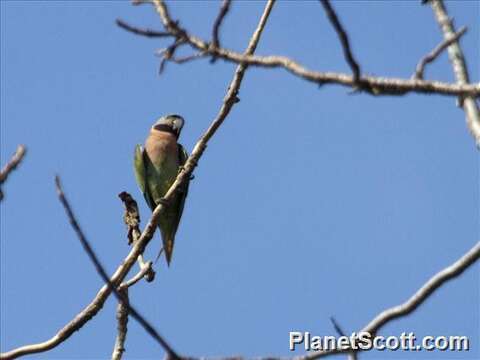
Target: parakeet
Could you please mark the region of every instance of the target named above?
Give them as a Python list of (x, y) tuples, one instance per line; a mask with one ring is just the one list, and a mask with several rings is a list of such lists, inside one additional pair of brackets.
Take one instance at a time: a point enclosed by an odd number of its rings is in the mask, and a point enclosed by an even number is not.
[[(168, 190), (175, 180), (180, 168), (187, 160), (188, 154), (181, 144), (177, 142), (185, 120), (179, 115), (172, 114), (161, 117), (154, 123), (146, 140), (144, 150), (140, 144), (135, 147), (134, 165), (135, 177), (149, 207), (153, 211), (161, 201)], [(171, 261), (176, 231), (179, 225), (188, 191), (188, 184), (177, 193), (172, 202), (167, 205), (165, 210), (160, 216), (158, 223), (163, 243), (163, 247), (168, 265)]]

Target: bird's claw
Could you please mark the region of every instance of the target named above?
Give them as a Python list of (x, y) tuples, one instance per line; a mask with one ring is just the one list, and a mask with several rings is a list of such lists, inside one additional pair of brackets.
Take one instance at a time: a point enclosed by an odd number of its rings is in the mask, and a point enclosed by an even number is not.
[[(183, 166), (179, 166), (178, 169), (178, 174), (184, 170), (185, 170), (185, 167)], [(190, 181), (194, 179), (196, 177), (193, 175), (194, 174), (190, 175), (189, 179)]]
[(161, 198), (159, 201), (159, 203), (165, 206), (169, 206), (171, 203), (171, 201), (165, 198)]

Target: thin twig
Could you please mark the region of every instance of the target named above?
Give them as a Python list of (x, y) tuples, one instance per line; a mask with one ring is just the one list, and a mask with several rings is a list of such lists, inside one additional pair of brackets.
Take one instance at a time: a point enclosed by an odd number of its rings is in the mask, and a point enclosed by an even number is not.
[(331, 315), (330, 320), (336, 332), (341, 336), (346, 336), (345, 332), (343, 330), (339, 324), (333, 316), (332, 317)]
[(123, 20), (121, 19), (116, 19), (116, 24), (121, 28), (134, 34), (152, 38), (166, 37), (170, 37), (173, 35), (169, 34), (171, 33), (158, 31), (146, 28), (140, 28), (129, 24)]
[(462, 36), (466, 33), (467, 27), (464, 26), (452, 37), (444, 40), (438, 45), (428, 54), (421, 59), (417, 65), (415, 73), (413, 77), (415, 79), (423, 79), (424, 71), (426, 65), (432, 62), (446, 49), (455, 42)]
[(97, 272), (117, 298), (127, 308), (130, 315), (146, 330), (149, 335), (159, 343), (171, 359), (181, 359), (172, 348), (157, 331), (129, 302), (118, 290), (115, 284), (112, 283), (104, 268), (84, 234), (65, 195), (61, 185), (60, 178), (56, 175), (55, 180), (57, 192), (59, 199), (63, 206), (67, 214), (69, 220), (85, 251), (94, 265)]
[(125, 344), (127, 332), (127, 328), (129, 311), (129, 306), (128, 287), (123, 287), (125, 288), (119, 289), (119, 292), (122, 296), (124, 300), (118, 302), (116, 315), (117, 321), (117, 336), (115, 342), (114, 349), (112, 353), (112, 360), (121, 360), (122, 356), (125, 351)]
[[(119, 290), (122, 289), (130, 287), (139, 281), (140, 281), (144, 276), (148, 282), (150, 278), (151, 277), (147, 277), (153, 272), (152, 265), (154, 264), (150, 261), (144, 264), (146, 265), (141, 266), (140, 270), (137, 274), (127, 281), (123, 282), (119, 287)], [(150, 280), (151, 281), (154, 279)]]
[[(480, 147), (480, 111), (475, 99), (471, 94), (464, 94), (459, 99), (459, 103), (462, 105), (466, 115), (466, 120), (467, 126), (474, 138), (478, 147)], [(453, 42), (448, 48), (448, 52), (457, 83), (464, 86), (469, 83), (469, 78), (466, 64), (462, 50), (458, 42)], [(429, 1), (437, 21), (443, 33), (444, 39), (449, 39), (455, 36), (455, 28), (447, 13), (447, 12), (442, 0), (433, 0)]]
[[(166, 202), (171, 201), (181, 187), (186, 184), (203, 153), (210, 139), (224, 120), (237, 100), (237, 96), (247, 64), (242, 64), (238, 66), (223, 103), (217, 116), (205, 133), (201, 136), (188, 159), (172, 185), (164, 197)], [(89, 305), (50, 339), (44, 342), (20, 347), (0, 355), (1, 359), (12, 359), (29, 354), (47, 351), (57, 346), (68, 338), (99, 312), (111, 292), (113, 287), (107, 283), (103, 286)], [(159, 217), (165, 208), (161, 202), (153, 212), (149, 221), (138, 240), (134, 243), (130, 252), (109, 280), (113, 286), (118, 286), (125, 277), (152, 238), (157, 227)], [(255, 49), (272, 8), (274, 1), (269, 0), (257, 28), (252, 36), (246, 53), (251, 54)], [(161, 8), (167, 9), (162, 1), (155, 1), (156, 10), (161, 12)], [(133, 316), (131, 305), (129, 313)]]
[(159, 74), (163, 73), (166, 63), (171, 60), (175, 58), (174, 54), (178, 48), (186, 42), (182, 38), (177, 38), (173, 44), (164, 49), (163, 49), (156, 53), (162, 57), (159, 68)]
[(198, 52), (191, 55), (187, 55), (183, 57), (171, 57), (170, 60), (171, 61), (177, 64), (182, 64), (188, 62), (206, 57), (206, 54), (199, 52)]
[[(480, 241), (459, 259), (449, 266), (440, 271), (432, 277), (405, 302), (401, 304), (385, 310), (379, 314), (362, 329), (356, 333), (366, 332), (375, 335), (384, 325), (393, 320), (408, 315), (418, 308), (432, 293), (448, 281), (457, 277), (473, 264), (480, 259)], [(353, 349), (343, 348), (337, 349), (323, 350), (305, 355), (296, 360), (312, 360), (334, 354), (350, 352)], [(357, 351), (362, 351), (360, 347)]]
[(7, 179), (9, 175), (12, 171), (16, 169), (23, 159), (26, 153), (26, 147), (23, 145), (18, 145), (16, 151), (12, 157), (3, 168), (0, 173), (0, 201), (3, 200), (4, 195), (3, 194), (3, 190), (2, 192), (1, 186)]
[(353, 82), (359, 85), (361, 73), (360, 67), (358, 63), (355, 59), (353, 55), (349, 41), (348, 36), (341, 23), (333, 8), (328, 0), (320, 0), (325, 12), (336, 32), (338, 36), (341, 43), (345, 59), (349, 65), (352, 70), (353, 76)]
[[(231, 0), (223, 0), (220, 9), (219, 13), (214, 22), (212, 33), (212, 40), (211, 47), (216, 48), (220, 47), (219, 34), (219, 30), (222, 23), (230, 8), (231, 2)], [(213, 56), (212, 55), (211, 62), (211, 63), (215, 62), (217, 57)]]
[[(330, 318), (330, 320), (334, 328), (339, 335), (340, 336), (347, 336), (345, 332), (343, 330), (340, 325), (332, 315)], [(353, 350), (348, 353), (348, 360), (357, 360), (357, 355), (356, 351)]]

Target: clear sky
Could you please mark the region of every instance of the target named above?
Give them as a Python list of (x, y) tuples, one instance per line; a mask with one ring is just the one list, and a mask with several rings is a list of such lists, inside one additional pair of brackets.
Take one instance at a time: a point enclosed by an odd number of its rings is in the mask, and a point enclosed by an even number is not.
[[(460, 257), (478, 241), (479, 223), (478, 154), (465, 126), (464, 114), (451, 97), (419, 95), (375, 98), (364, 94), (351, 95), (346, 87), (313, 85), (282, 70), (252, 69), (247, 72), (239, 95), (241, 99), (211, 142), (197, 168), (178, 234), (171, 268), (159, 261), (156, 282), (149, 284), (142, 282), (130, 290), (131, 300), (150, 319), (178, 352), (197, 356), (244, 355), (292, 355), (288, 349), (288, 331), (309, 331), (317, 335), (336, 335), (328, 317), (335, 316), (347, 333), (360, 329), (379, 312), (406, 300), (431, 276)], [(170, 44), (168, 40), (140, 38), (120, 29), (113, 23), (118, 16), (136, 25), (161, 29), (159, 19), (150, 5), (133, 7), (127, 2), (1, 1), (1, 163), (5, 163), (20, 142), (28, 145), (27, 159), (6, 183), (1, 208), (1, 351), (49, 339), (91, 301), (102, 283), (75, 236), (54, 191), (54, 174), (59, 174), (81, 224), (109, 272), (113, 272), (129, 250), (118, 192), (129, 191), (139, 202), (144, 225), (150, 214), (135, 183), (132, 168), (133, 146), (143, 142), (152, 123), (162, 114), (179, 113), (187, 120), (180, 140), (189, 151), (217, 113), (235, 68), (232, 64), (202, 60), (183, 65), (168, 64), (165, 73), (159, 76), (157, 50)], [(333, 3), (349, 33), (354, 52), (366, 74), (410, 78), (419, 59), (440, 42), (441, 35), (430, 8), (418, 2), (341, 2)], [(412, 315), (384, 326), (380, 334), (469, 335), (472, 349), (467, 353), (440, 352), (426, 353), (375, 352), (361, 355), (361, 359), (480, 359), (479, 264), (474, 265), (459, 278), (443, 286)], [(337, 37), (319, 4), (315, 2), (278, 2), (271, 15), (256, 53), (288, 55), (317, 70), (348, 72)], [(103, 359), (111, 355), (116, 332), (115, 301), (110, 298), (102, 311), (79, 332), (52, 351), (31, 357), (37, 359)], [(243, 51), (263, 9), (264, 2), (236, 2), (222, 27), (221, 40), (225, 46)], [(479, 81), (479, 2), (447, 2), (457, 27), (468, 25), (469, 31), (461, 40), (473, 81)], [(170, 2), (171, 15), (194, 33), (208, 40), (219, 2)], [(125, 359), (160, 358), (164, 351), (130, 319)], [(454, 81), (448, 58), (445, 53), (425, 72), (428, 79)], [(158, 233), (147, 250), (149, 259), (155, 256), (161, 244)]]

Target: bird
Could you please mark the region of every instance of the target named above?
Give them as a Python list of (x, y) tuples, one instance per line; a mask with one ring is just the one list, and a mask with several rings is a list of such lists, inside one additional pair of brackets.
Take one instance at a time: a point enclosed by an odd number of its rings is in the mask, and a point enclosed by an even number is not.
[(158, 220), (158, 227), (161, 234), (163, 245), (156, 259), (158, 260), (164, 250), (168, 267), (171, 263), (176, 233), (179, 225), (188, 191), (188, 183), (175, 194), (172, 201), (165, 202), (164, 197), (176, 178), (178, 173), (188, 158), (188, 153), (178, 140), (185, 121), (180, 115), (171, 114), (160, 117), (153, 125), (147, 137), (143, 149), (140, 144), (136, 144), (134, 158), (134, 172), (137, 183), (144, 196), (146, 203), (152, 211), (161, 203), (167, 205)]

